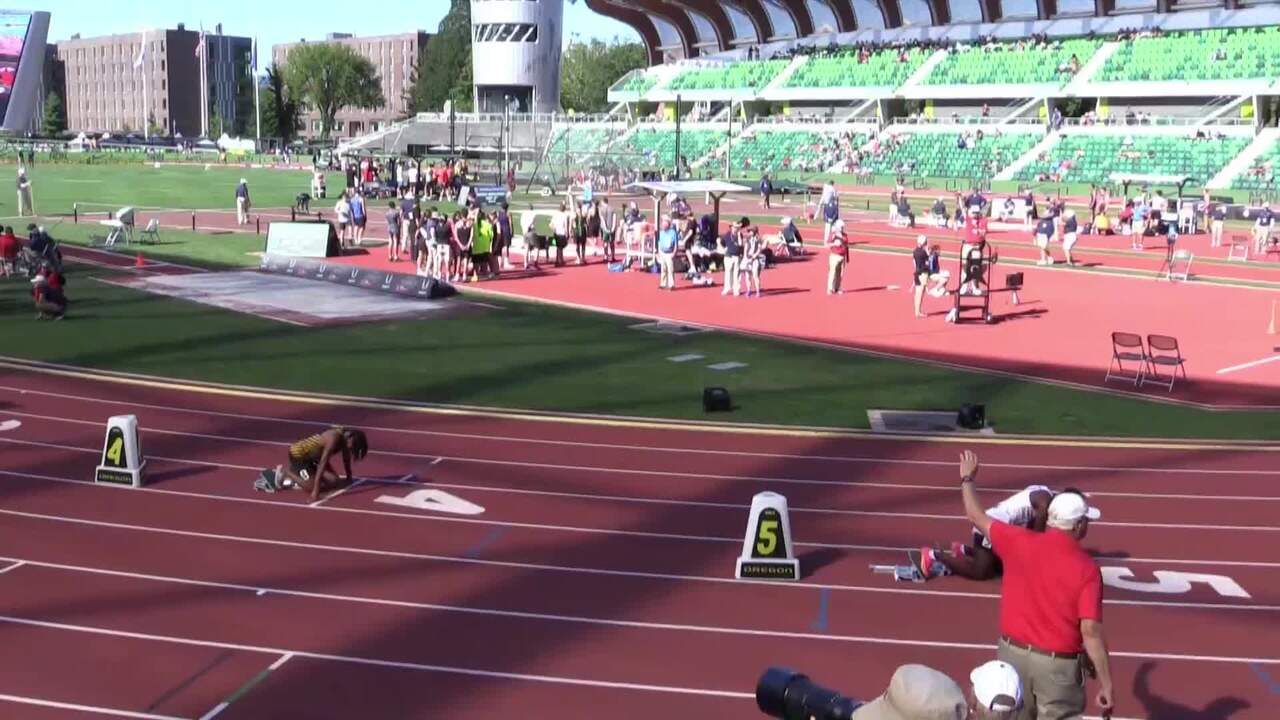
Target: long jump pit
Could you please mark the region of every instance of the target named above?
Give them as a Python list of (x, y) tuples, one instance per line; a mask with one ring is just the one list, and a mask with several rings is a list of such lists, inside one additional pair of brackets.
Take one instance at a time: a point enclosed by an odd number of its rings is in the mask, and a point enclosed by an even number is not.
[(164, 275), (143, 274), (125, 277), (99, 278), (105, 282), (301, 326), (318, 326), (392, 320), (428, 318), (479, 307), (456, 297), (445, 299), (412, 298), (363, 288), (253, 270)]

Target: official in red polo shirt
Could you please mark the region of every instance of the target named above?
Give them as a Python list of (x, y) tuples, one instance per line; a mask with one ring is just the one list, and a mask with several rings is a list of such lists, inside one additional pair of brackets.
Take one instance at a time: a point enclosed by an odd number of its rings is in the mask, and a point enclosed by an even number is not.
[(1102, 586), (1100, 569), (1079, 543), (1087, 534), (1089, 521), (1100, 518), (1099, 510), (1089, 507), (1084, 496), (1073, 492), (1061, 492), (1050, 502), (1046, 530), (1041, 534), (993, 520), (979, 501), (973, 484), (979, 467), (976, 454), (966, 451), (961, 458), (961, 486), (966, 515), (989, 539), (1004, 564), (998, 658), (1016, 668), (1023, 686), (1024, 707), (1018, 718), (1042, 720), (1074, 720), (1082, 717), (1087, 703), (1084, 682), (1086, 660), (1091, 662), (1100, 685), (1095, 701), (1102, 711), (1112, 710), (1113, 688), (1102, 618)]

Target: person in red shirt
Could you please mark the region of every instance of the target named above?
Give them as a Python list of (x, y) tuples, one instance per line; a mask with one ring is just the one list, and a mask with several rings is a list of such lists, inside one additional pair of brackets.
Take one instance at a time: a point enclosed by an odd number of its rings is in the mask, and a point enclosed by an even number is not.
[(1108, 715), (1113, 708), (1113, 686), (1102, 620), (1102, 582), (1099, 568), (1080, 543), (1087, 533), (1090, 521), (1101, 517), (1080, 492), (1061, 492), (1050, 503), (1046, 530), (1041, 534), (991, 519), (978, 499), (974, 484), (979, 465), (975, 453), (966, 450), (961, 457), (961, 487), (966, 516), (988, 538), (1005, 565), (1000, 608), (999, 659), (1013, 666), (1021, 678), (1025, 703), (1022, 717), (1056, 720), (1082, 717), (1086, 704), (1084, 674), (1095, 674), (1101, 686), (1094, 701)]
[(13, 231), (12, 227), (5, 227), (0, 236), (0, 271), (6, 278), (10, 277), (15, 268), (21, 245)]

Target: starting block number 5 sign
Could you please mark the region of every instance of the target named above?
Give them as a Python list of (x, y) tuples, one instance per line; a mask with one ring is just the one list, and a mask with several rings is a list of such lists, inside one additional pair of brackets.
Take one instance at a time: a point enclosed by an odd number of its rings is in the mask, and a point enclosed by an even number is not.
[(784, 496), (771, 492), (762, 492), (753, 497), (741, 555), (737, 562), (735, 577), (741, 579), (799, 580), (799, 563), (793, 552), (787, 502)]
[(145, 464), (138, 432), (137, 418), (133, 414), (109, 417), (107, 424), (106, 435), (100, 463), (96, 470), (94, 482), (124, 485), (138, 487), (142, 486), (142, 474)]

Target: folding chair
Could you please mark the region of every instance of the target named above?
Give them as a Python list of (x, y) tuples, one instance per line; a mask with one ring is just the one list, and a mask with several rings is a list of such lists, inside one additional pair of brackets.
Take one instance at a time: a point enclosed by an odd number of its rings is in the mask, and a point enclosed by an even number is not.
[(1234, 260), (1247, 261), (1249, 254), (1249, 238), (1243, 235), (1232, 235), (1229, 242), (1229, 248), (1228, 261)]
[(160, 243), (159, 230), (160, 226), (158, 218), (152, 218), (144, 229), (141, 234), (140, 240), (145, 240), (149, 237), (153, 243)]
[(106, 247), (114, 246), (116, 242), (122, 239), (127, 243), (131, 243), (134, 224), (134, 208), (130, 207), (123, 208), (111, 219), (99, 221), (99, 224), (109, 228), (109, 233), (104, 243)]
[[(1179, 249), (1174, 252), (1170, 261), (1168, 273), (1168, 280), (1173, 281), (1180, 280), (1185, 281), (1189, 280), (1190, 269), (1194, 256), (1191, 251), (1184, 249)], [(1179, 265), (1181, 262), (1181, 269), (1179, 272)]]
[[(1140, 334), (1122, 332), (1112, 332), (1113, 353), (1104, 382), (1114, 379), (1125, 381), (1131, 381), (1135, 387), (1140, 385), (1145, 375), (1148, 356)], [(1129, 370), (1124, 366), (1125, 362), (1137, 363), (1137, 370)]]
[[(1147, 366), (1149, 370), (1142, 381), (1144, 385), (1149, 382), (1166, 387), (1171, 393), (1179, 370), (1185, 382), (1187, 375), (1185, 369), (1185, 359), (1181, 354), (1177, 339), (1169, 336), (1150, 334), (1147, 338), (1148, 351), (1147, 356)], [(1170, 374), (1167, 379), (1158, 372), (1158, 366), (1171, 367)]]

